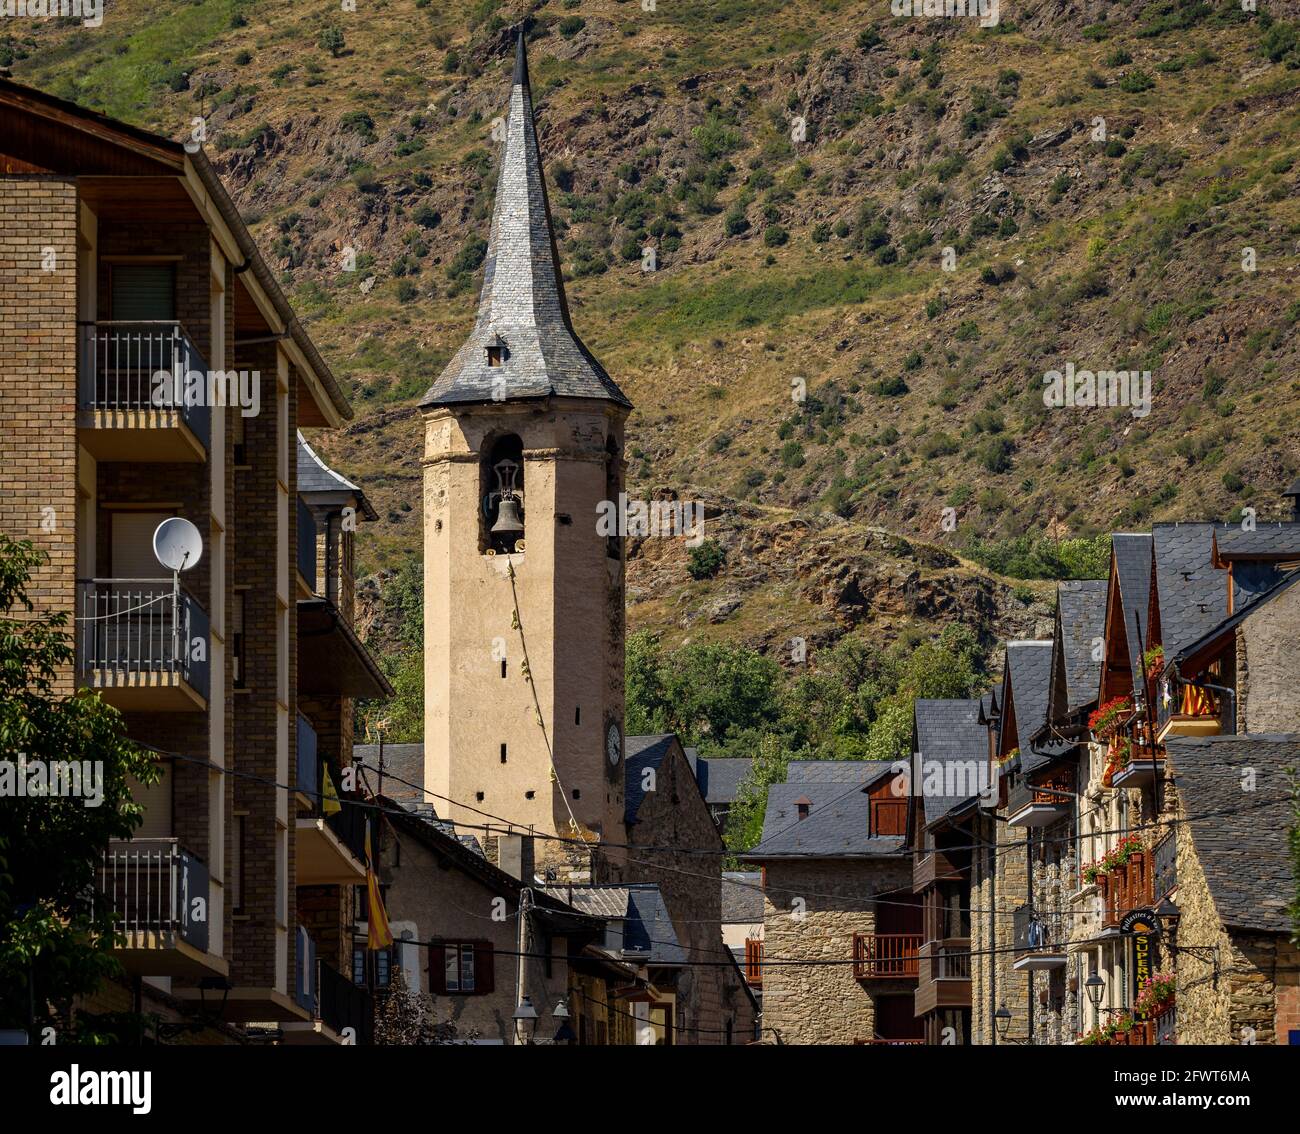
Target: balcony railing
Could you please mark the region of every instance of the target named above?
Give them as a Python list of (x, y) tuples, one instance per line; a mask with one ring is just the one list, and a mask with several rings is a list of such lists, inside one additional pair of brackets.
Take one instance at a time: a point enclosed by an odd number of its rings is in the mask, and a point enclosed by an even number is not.
[(318, 750), (318, 739), (315, 730), (306, 717), (299, 713), (297, 717), (296, 744), (296, 790), (311, 800), (314, 808), (319, 806), (321, 790), (321, 768)]
[(1162, 740), (1168, 735), (1187, 735), (1194, 736), (1236, 733), (1234, 714), (1230, 711), (1235, 699), (1203, 686), (1192, 684), (1183, 685), (1171, 683), (1169, 703), (1165, 704), (1163, 696), (1157, 697), (1157, 739)]
[(318, 1011), (318, 966), (316, 946), (305, 927), (299, 926), (297, 930), (295, 957), (295, 1001), (315, 1019)]
[(206, 700), (209, 693), (209, 620), (206, 612), (184, 588), (177, 590), (170, 579), (79, 579), (78, 624), (77, 633), (80, 672), (84, 675), (104, 675), (108, 685), (127, 684), (138, 675), (167, 675), (181, 678)]
[(919, 972), (919, 953), (921, 942), (921, 934), (855, 934), (853, 940), (854, 957), (853, 974), (857, 980), (896, 979), (917, 979)]
[(1150, 1024), (1153, 1035), (1153, 1041), (1155, 1045), (1176, 1045), (1177, 1024), (1176, 1019), (1176, 1004), (1171, 1004), (1165, 1011), (1151, 1020)]
[(1126, 863), (1099, 877), (1098, 882), (1104, 890), (1103, 925), (1107, 927), (1118, 926), (1128, 912), (1137, 909), (1152, 906), (1153, 902), (1150, 866), (1147, 852), (1137, 852), (1132, 855)]
[(344, 977), (325, 961), (319, 961), (318, 965), (319, 975), (318, 980), (319, 1014), (322, 1021), (338, 1034), (343, 1036), (349, 1028), (355, 1045), (372, 1045), (373, 1003), (368, 991)]
[(297, 499), (297, 570), (306, 586), (314, 593), (316, 588), (317, 544), (317, 525), (310, 508), (300, 495)]
[(1047, 825), (1069, 814), (1072, 802), (1073, 783), (1067, 776), (1040, 784), (1031, 784), (1021, 778), (1009, 789), (1007, 799), (1008, 825), (1033, 827)]
[(748, 984), (754, 987), (761, 987), (763, 982), (762, 964), (763, 948), (763, 939), (746, 938), (745, 943), (745, 962), (744, 975)]
[[(209, 373), (206, 361), (178, 321), (123, 322), (119, 320), (80, 324), (79, 363), (79, 405), (81, 409), (124, 414), (156, 414), (175, 411), (206, 451), (210, 443)], [(200, 398), (186, 397), (186, 375), (201, 374), (203, 385)], [(168, 381), (154, 377), (165, 371)], [(203, 404), (185, 404), (194, 400)]]
[(919, 952), (919, 976), (922, 981), (961, 980), (970, 980), (971, 974), (970, 938), (948, 938), (923, 945)]
[(126, 935), (129, 949), (143, 938), (155, 938), (163, 945), (173, 935), (194, 948), (206, 952), (208, 948), (209, 871), (204, 863), (179, 845), (176, 839), (138, 839), (110, 842), (101, 859), (98, 871), (98, 892), (95, 900), (107, 902), (116, 917), (118, 929)]

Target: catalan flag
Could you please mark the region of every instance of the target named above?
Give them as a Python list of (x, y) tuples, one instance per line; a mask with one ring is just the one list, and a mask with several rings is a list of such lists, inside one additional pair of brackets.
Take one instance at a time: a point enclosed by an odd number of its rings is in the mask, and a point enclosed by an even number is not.
[(1184, 687), (1182, 715), (1191, 716), (1205, 716), (1212, 715), (1214, 711), (1213, 703), (1206, 691), (1202, 687), (1189, 684)]
[(343, 809), (336, 789), (329, 772), (328, 765), (323, 763), (322, 768), (323, 775), (322, 796), (322, 811), (326, 816), (338, 813)]
[(368, 912), (368, 936), (367, 949), (372, 950), (391, 948), (393, 940), (381, 894), (379, 882), (373, 863), (371, 833), (371, 824), (368, 819), (366, 826), (365, 839), (365, 851), (367, 874)]

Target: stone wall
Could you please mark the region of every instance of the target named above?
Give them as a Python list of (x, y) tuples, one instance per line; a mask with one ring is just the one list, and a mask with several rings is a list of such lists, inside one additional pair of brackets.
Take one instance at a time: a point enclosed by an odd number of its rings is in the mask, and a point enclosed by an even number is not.
[(892, 992), (912, 994), (916, 988), (913, 981), (879, 981), (867, 987), (853, 977), (853, 935), (875, 933), (876, 911), (871, 899), (911, 891), (912, 857), (900, 854), (896, 859), (767, 861), (764, 903), (764, 958), (838, 962), (806, 966), (780, 965), (764, 969), (764, 1040), (781, 1044), (849, 1044), (875, 1036), (876, 997)]
[(1283, 734), (1300, 732), (1300, 705), (1293, 693), (1300, 682), (1300, 652), (1294, 647), (1300, 636), (1300, 588), (1292, 586), (1268, 603), (1260, 613), (1245, 620), (1237, 629), (1236, 660), (1238, 684), (1237, 733), (1274, 733)]

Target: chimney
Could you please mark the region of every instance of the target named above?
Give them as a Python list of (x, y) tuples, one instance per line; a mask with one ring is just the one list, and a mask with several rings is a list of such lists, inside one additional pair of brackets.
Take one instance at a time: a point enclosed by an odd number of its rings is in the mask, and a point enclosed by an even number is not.
[(801, 796), (796, 802), (798, 820), (802, 821), (808, 817), (810, 813), (811, 801), (805, 796)]
[(1292, 507), (1292, 513), (1291, 520), (1295, 522), (1300, 522), (1300, 479), (1298, 479), (1282, 492), (1283, 498), (1290, 498)]
[(517, 833), (503, 834), (498, 837), (498, 864), (501, 869), (524, 884), (533, 885), (535, 872), (534, 855), (534, 841), (531, 835)]

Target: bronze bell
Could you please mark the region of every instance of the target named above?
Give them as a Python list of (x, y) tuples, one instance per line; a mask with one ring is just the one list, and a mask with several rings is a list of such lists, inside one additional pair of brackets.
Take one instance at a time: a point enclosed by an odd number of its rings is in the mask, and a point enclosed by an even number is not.
[(525, 529), (520, 516), (518, 497), (513, 495), (503, 495), (499, 501), (497, 518), (490, 531), (495, 535), (516, 535)]

